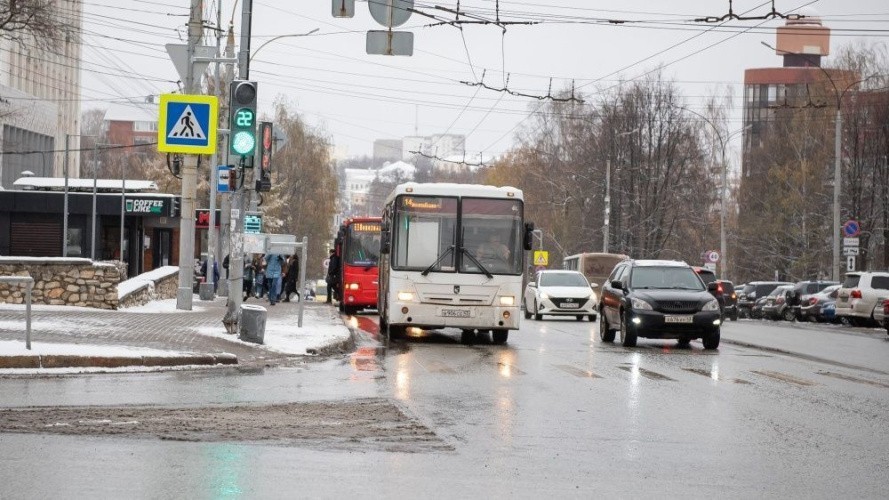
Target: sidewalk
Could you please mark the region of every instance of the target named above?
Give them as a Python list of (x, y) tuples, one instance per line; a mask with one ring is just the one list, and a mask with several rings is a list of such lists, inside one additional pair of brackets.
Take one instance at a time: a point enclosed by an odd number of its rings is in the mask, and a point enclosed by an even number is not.
[(839, 366), (859, 368), (889, 376), (889, 337), (885, 329), (869, 328), (854, 328), (845, 326), (789, 322), (773, 322), (754, 320), (742, 320), (738, 322), (728, 322), (723, 325), (721, 335), (723, 343), (732, 344), (763, 349), (809, 359), (826, 361)]
[(0, 374), (19, 373), (56, 373), (61, 368), (70, 371), (90, 371), (112, 368), (135, 370), (157, 369), (161, 367), (230, 364), (254, 366), (279, 365), (298, 361), (306, 356), (322, 355), (351, 348), (352, 334), (343, 323), (335, 307), (319, 302), (304, 303), (303, 328), (298, 328), (298, 303), (279, 303), (273, 307), (259, 299), (250, 299), (247, 304), (264, 306), (268, 311), (264, 341), (261, 345), (240, 341), (237, 335), (228, 335), (222, 322), (226, 308), (226, 298), (219, 297), (212, 301), (202, 301), (195, 294), (192, 311), (177, 311), (175, 299), (156, 301), (143, 306), (113, 311), (74, 307), (36, 305), (32, 307), (31, 351), (25, 349), (25, 305), (0, 304)]

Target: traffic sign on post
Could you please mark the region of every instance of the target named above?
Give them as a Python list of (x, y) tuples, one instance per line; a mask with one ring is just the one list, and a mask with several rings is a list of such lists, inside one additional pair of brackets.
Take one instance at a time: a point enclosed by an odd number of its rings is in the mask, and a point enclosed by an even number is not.
[(534, 266), (548, 266), (548, 251), (536, 250), (538, 251), (534, 251)]
[(854, 220), (848, 220), (843, 225), (842, 229), (844, 236), (849, 237), (855, 237), (859, 235), (861, 231), (860, 225), (858, 221)]
[(217, 191), (220, 193), (228, 193), (230, 185), (229, 180), (230, 173), (230, 169), (229, 165), (218, 165), (217, 168)]
[(158, 151), (172, 153), (199, 154), (210, 154), (215, 152), (217, 131), (218, 101), (217, 96), (166, 94), (161, 94), (160, 99), (158, 137)]

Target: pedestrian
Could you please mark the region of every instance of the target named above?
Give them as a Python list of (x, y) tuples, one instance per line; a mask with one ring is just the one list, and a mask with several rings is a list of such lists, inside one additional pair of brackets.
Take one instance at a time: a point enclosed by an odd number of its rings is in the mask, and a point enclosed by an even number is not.
[(293, 292), (299, 297), (300, 293), (297, 286), (299, 276), (300, 266), (298, 255), (294, 254), (287, 259), (286, 268), (286, 272), (284, 278), (283, 302), (290, 302), (290, 296)]
[(284, 260), (282, 256), (278, 254), (267, 254), (264, 259), (266, 267), (265, 275), (268, 283), (268, 287), (269, 301), (272, 306), (276, 305), (280, 294), (281, 286), (282, 267)]
[(252, 293), (254, 284), (254, 278), (255, 270), (253, 260), (245, 258), (244, 263), (243, 286), (244, 299), (245, 303)]
[(265, 291), (265, 269), (262, 258), (258, 255), (253, 258), (254, 274), (254, 296), (259, 299), (263, 298)]
[(327, 296), (326, 303), (332, 303), (334, 296), (338, 299), (339, 278), (340, 272), (339, 258), (336, 254), (335, 249), (331, 249), (330, 252), (326, 278), (327, 288)]
[[(220, 275), (218, 266), (217, 261), (214, 260), (213, 265), (213, 291), (215, 295), (218, 285)], [(204, 260), (202, 264), (200, 269), (200, 273), (204, 278), (206, 283), (207, 273), (207, 260)]]

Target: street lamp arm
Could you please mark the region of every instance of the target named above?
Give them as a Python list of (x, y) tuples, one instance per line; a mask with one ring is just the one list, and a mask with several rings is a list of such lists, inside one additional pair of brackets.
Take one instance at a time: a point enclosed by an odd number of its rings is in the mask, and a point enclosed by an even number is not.
[(308, 36), (320, 30), (316, 28), (308, 32), (299, 34), (286, 34), (277, 36), (270, 39), (265, 42), (258, 47), (251, 55), (249, 59), (252, 62), (253, 59), (261, 49), (272, 42), (284, 38), (299, 37)]

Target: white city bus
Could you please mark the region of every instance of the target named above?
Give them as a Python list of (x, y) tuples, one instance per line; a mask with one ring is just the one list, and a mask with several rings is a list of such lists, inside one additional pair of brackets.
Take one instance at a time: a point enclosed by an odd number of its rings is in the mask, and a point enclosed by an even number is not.
[(533, 225), (524, 223), (523, 193), (517, 188), (443, 183), (406, 183), (396, 187), (388, 197), (383, 210), (378, 305), (381, 326), (392, 337), (402, 336), (409, 327), (422, 329), (457, 328), (462, 330), (461, 342), (470, 343), (477, 333), (491, 332), (493, 343), (506, 343), (509, 330), (519, 329), (524, 251), (530, 248)]

